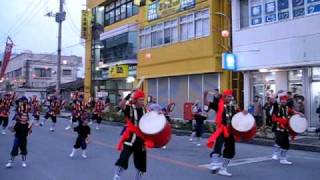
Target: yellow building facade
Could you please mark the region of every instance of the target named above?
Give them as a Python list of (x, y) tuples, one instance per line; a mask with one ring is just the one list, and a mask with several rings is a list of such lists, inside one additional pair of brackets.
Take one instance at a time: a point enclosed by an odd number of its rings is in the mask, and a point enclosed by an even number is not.
[[(165, 106), (172, 102), (176, 103), (176, 108), (172, 115), (176, 118), (183, 118), (183, 106), (185, 102), (193, 102), (198, 99), (203, 105), (204, 101), (204, 92), (217, 89), (222, 90), (229, 88), (235, 88), (237, 97), (240, 97), (240, 88), (237, 74), (227, 71), (222, 70), (222, 53), (231, 51), (230, 37), (222, 37), (221, 30), (228, 30), (230, 33), (230, 10), (231, 6), (229, 1), (222, 0), (157, 0), (155, 1), (140, 1), (139, 13), (136, 15), (109, 26), (104, 27), (105, 32), (121, 27), (127, 24), (136, 24), (138, 28), (137, 31), (137, 70), (136, 79), (145, 78), (143, 88), (146, 94), (155, 98), (161, 106)], [(90, 9), (101, 5), (106, 1), (93, 0), (89, 0), (86, 6)], [(88, 49), (91, 49), (89, 42), (86, 47), (87, 51), (87, 65), (93, 65), (89, 59), (92, 55)], [(85, 90), (89, 90), (92, 85), (90, 79), (90, 75), (86, 74), (86, 78)], [(86, 73), (92, 73), (87, 69), (92, 69), (86, 65)]]

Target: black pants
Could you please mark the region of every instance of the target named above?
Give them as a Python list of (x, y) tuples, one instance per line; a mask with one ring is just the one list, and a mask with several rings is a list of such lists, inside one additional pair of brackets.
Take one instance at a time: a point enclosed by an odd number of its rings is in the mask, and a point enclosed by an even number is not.
[(261, 127), (263, 125), (263, 121), (262, 116), (254, 116), (254, 117), (257, 127)]
[(47, 119), (51, 118), (52, 122), (55, 123), (57, 122), (56, 116), (52, 115), (48, 112), (47, 112), (45, 116), (45, 119)]
[(37, 121), (39, 121), (40, 117), (39, 115), (33, 115), (34, 119)]
[(275, 143), (279, 146), (280, 146), (281, 149), (289, 150), (290, 146), (289, 141), (289, 136), (288, 132), (275, 131)]
[(82, 150), (85, 150), (87, 148), (87, 144), (85, 140), (85, 138), (82, 138), (78, 136), (74, 145), (75, 150), (76, 149), (79, 149), (81, 147)]
[(196, 137), (201, 137), (203, 132), (203, 127), (204, 121), (206, 118), (206, 117), (198, 115), (196, 116), (195, 117), (196, 122), (195, 127)]
[(8, 125), (8, 119), (10, 118), (6, 117), (0, 116), (0, 126), (2, 123), (2, 125), (5, 129)]
[(74, 123), (78, 122), (79, 125), (83, 124), (82, 123), (81, 117), (72, 116), (72, 123)]
[(15, 157), (16, 156), (18, 155), (19, 151), (20, 148), (21, 155), (27, 155), (27, 139), (25, 138), (19, 138), (15, 137), (12, 150), (11, 152), (11, 156)]
[(122, 169), (127, 169), (128, 167), (129, 157), (130, 159), (131, 154), (133, 154), (134, 162), (135, 167), (140, 171), (142, 172), (146, 172), (146, 160), (147, 162), (146, 155), (146, 150), (144, 147), (143, 143), (134, 143), (133, 146), (124, 145), (123, 149), (121, 152), (120, 156), (115, 165), (124, 168)]
[(266, 125), (270, 127), (272, 126), (272, 116), (266, 116)]
[[(213, 151), (210, 155), (215, 154), (223, 155), (224, 158), (231, 159), (235, 156), (235, 140), (233, 135), (231, 133), (228, 138), (225, 138), (223, 134), (217, 138)], [(224, 145), (223, 154), (222, 152), (222, 148)]]
[(93, 117), (93, 119), (97, 121), (98, 124), (101, 124), (102, 118), (103, 117), (96, 115), (98, 114), (94, 114)]

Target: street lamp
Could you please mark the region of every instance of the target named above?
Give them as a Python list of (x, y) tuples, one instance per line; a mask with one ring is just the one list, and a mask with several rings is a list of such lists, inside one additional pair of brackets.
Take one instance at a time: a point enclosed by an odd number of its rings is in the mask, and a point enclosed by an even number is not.
[(63, 65), (67, 65), (67, 60), (63, 60), (62, 64), (63, 62)]
[[(230, 16), (227, 15), (221, 12), (216, 12), (213, 14), (218, 15), (224, 17), (227, 21), (227, 26), (229, 27), (225, 28), (224, 26), (222, 32), (221, 30), (221, 35), (222, 37), (226, 38), (230, 37), (230, 40), (231, 38), (230, 36), (231, 30), (231, 20)], [(226, 47), (221, 44), (221, 45), (224, 49), (228, 51), (232, 51), (232, 48), (230, 44), (231, 41), (232, 40), (228, 41), (228, 47)]]

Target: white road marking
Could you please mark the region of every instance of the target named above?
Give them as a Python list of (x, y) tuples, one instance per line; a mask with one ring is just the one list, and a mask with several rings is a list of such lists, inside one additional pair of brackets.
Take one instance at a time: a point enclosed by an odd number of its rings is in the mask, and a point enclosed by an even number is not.
[[(256, 157), (250, 158), (240, 159), (232, 160), (230, 164), (228, 165), (231, 166), (237, 166), (247, 164), (256, 163), (266, 161), (272, 160), (270, 155), (268, 156)], [(206, 164), (202, 165), (199, 165), (199, 167), (207, 168), (210, 167), (210, 164)]]
[[(267, 156), (257, 157), (241, 159), (232, 160), (229, 166), (236, 166), (248, 164), (257, 163), (267, 161), (273, 160), (271, 159), (271, 155)], [(309, 160), (315, 160), (320, 161), (320, 158), (316, 158), (304, 156), (294, 155), (290, 156), (289, 154), (289, 158), (299, 158)], [(208, 168), (210, 167), (210, 164), (202, 164), (204, 165), (200, 165), (197, 167)]]

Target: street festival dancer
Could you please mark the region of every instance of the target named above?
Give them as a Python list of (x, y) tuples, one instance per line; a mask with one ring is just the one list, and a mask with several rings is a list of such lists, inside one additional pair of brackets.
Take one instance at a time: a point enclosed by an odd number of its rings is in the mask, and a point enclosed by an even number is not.
[(296, 135), (296, 133), (292, 131), (289, 127), (289, 118), (295, 114), (299, 114), (302, 116), (304, 115), (300, 113), (295, 111), (291, 108), (288, 105), (288, 96), (285, 94), (279, 94), (280, 105), (277, 101), (274, 104), (272, 118), (273, 126), (272, 128), (275, 135), (275, 142), (273, 155), (271, 159), (278, 160), (280, 159), (280, 164), (290, 165), (293, 163), (287, 160), (287, 150), (288, 152), (290, 146), (289, 139), (289, 135), (291, 136), (292, 140), (294, 140)]
[(85, 108), (87, 113), (88, 111), (88, 117), (89, 125), (90, 125), (92, 124), (93, 110), (95, 106), (95, 99), (92, 97), (91, 97), (87, 100), (89, 101), (85, 103)]
[[(55, 125), (57, 121), (57, 115), (59, 115), (60, 111), (61, 106), (62, 108), (62, 103), (60, 99), (58, 99), (58, 97), (54, 95), (49, 97), (48, 98), (49, 104), (49, 108), (45, 116), (45, 118), (46, 120), (50, 118), (51, 118), (52, 122), (52, 124), (50, 128), (50, 131), (53, 132), (55, 131)], [(43, 126), (43, 123), (42, 124)]]
[(119, 159), (117, 160), (115, 164), (117, 168), (114, 175), (113, 180), (120, 180), (122, 172), (128, 168), (128, 162), (132, 153), (134, 160), (134, 164), (137, 170), (136, 177), (135, 175), (135, 180), (141, 180), (143, 175), (146, 171), (146, 163), (147, 157), (146, 159), (147, 153), (146, 148), (150, 148), (153, 146), (151, 141), (149, 141), (142, 135), (138, 129), (138, 124), (140, 119), (146, 112), (144, 105), (144, 100), (145, 96), (144, 92), (140, 90), (133, 91), (132, 99), (129, 103), (125, 103), (130, 100), (131, 94), (127, 95), (121, 102), (120, 105), (124, 112), (127, 123), (127, 127), (117, 147), (121, 152)]
[(100, 125), (102, 120), (102, 113), (105, 108), (105, 104), (103, 100), (104, 99), (100, 97), (95, 104), (93, 114), (93, 120), (96, 120), (97, 122), (96, 130), (99, 130), (100, 129)]
[(38, 97), (34, 95), (31, 101), (31, 104), (32, 114), (34, 118), (34, 120), (38, 123), (35, 125), (39, 125), (40, 115), (41, 108), (40, 101), (36, 98)]
[(7, 169), (8, 168), (12, 167), (12, 164), (16, 156), (18, 156), (20, 149), (20, 153), (22, 157), (22, 166), (23, 168), (27, 167), (26, 161), (27, 153), (27, 138), (30, 133), (31, 135), (32, 124), (29, 124), (28, 119), (28, 114), (26, 113), (18, 113), (15, 120), (17, 120), (16, 121), (12, 128), (10, 128), (15, 134), (14, 142), (13, 145), (11, 153), (10, 152), (11, 157), (6, 165)]
[(8, 125), (9, 120), (10, 110), (12, 103), (11, 95), (10, 94), (6, 94), (3, 98), (0, 99), (0, 125), (2, 125), (2, 132), (1, 132), (4, 136), (6, 133), (6, 129)]
[[(212, 154), (211, 152), (210, 156), (212, 160), (210, 169), (214, 172), (216, 172), (220, 175), (225, 176), (232, 176), (232, 174), (227, 171), (228, 164), (229, 164), (231, 159), (235, 157), (235, 141), (241, 138), (236, 136), (233, 132), (234, 131), (231, 125), (231, 121), (234, 115), (239, 111), (237, 107), (232, 103), (233, 97), (233, 90), (225, 90), (222, 95), (215, 94), (213, 101), (210, 103), (209, 108), (216, 111), (216, 131), (209, 137), (207, 145), (210, 149), (213, 148)], [(247, 111), (242, 111), (246, 116)], [(223, 145), (224, 146), (223, 153), (222, 150)], [(255, 133), (254, 131), (251, 133)]]
[(82, 123), (79, 123), (77, 127), (74, 128), (74, 131), (78, 133), (78, 136), (74, 145), (71, 154), (69, 155), (72, 159), (73, 158), (78, 148), (79, 150), (80, 146), (82, 150), (82, 158), (86, 159), (87, 157), (86, 153), (87, 145), (90, 141), (90, 137), (91, 131), (89, 124), (88, 126), (89, 121), (88, 120), (88, 116), (86, 112), (82, 112), (81, 115), (81, 119)]
[(65, 128), (67, 130), (71, 128), (73, 128), (74, 124), (78, 122), (78, 124), (81, 124), (81, 117), (85, 107), (84, 106), (83, 99), (80, 94), (80, 96), (73, 100), (72, 108), (71, 113), (72, 115), (70, 124)]

